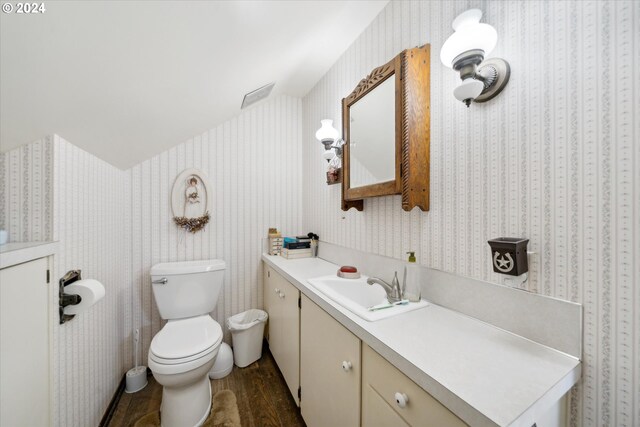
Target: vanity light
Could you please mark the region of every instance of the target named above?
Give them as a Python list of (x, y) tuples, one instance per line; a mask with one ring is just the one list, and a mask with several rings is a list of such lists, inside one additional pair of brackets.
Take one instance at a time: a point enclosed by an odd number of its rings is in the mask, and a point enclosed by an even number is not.
[(480, 23), (482, 11), (478, 9), (470, 9), (457, 16), (451, 25), (455, 31), (445, 42), (441, 50), (441, 60), (444, 65), (458, 71), (462, 80), (461, 84), (454, 89), (454, 96), (469, 107), (471, 102), (485, 102), (497, 96), (507, 84), (510, 76), (510, 66), (505, 60), (498, 58), (483, 59), (494, 49), (497, 42), (497, 32), (490, 24)]
[(344, 145), (344, 141), (339, 136), (339, 132), (332, 126), (333, 120), (329, 119), (325, 119), (321, 121), (321, 128), (316, 132), (315, 137), (325, 146), (325, 151), (323, 154), (323, 158), (329, 162), (337, 156), (342, 157), (342, 145)]

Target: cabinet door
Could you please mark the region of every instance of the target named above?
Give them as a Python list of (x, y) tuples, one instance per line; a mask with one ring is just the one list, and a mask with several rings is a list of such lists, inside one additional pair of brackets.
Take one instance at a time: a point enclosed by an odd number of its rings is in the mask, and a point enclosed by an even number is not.
[(279, 368), (296, 403), (299, 404), (298, 395), (300, 367), (299, 339), (300, 323), (298, 302), (299, 291), (283, 277), (271, 268), (265, 265), (265, 282), (264, 293), (265, 309), (269, 315), (268, 326), (269, 324), (268, 335), (269, 348)]
[(0, 270), (0, 426), (50, 426), (49, 409), (49, 321), (48, 286), (46, 282), (47, 266), (47, 259), (43, 258)]
[(280, 324), (278, 327), (278, 356), (277, 363), (293, 397), (297, 404), (299, 404), (298, 395), (298, 389), (300, 382), (300, 323), (299, 290), (280, 276), (279, 286), (279, 304)]
[(357, 427), (360, 423), (360, 340), (303, 294), (301, 312), (301, 396), (300, 405), (302, 415), (308, 427), (324, 427), (328, 426)]
[[(468, 426), (439, 402), (368, 346), (363, 344), (362, 357), (362, 386), (366, 393), (373, 393), (385, 402), (386, 407), (392, 409), (407, 425), (425, 427), (461, 427)], [(390, 427), (403, 424), (381, 424), (371, 416), (364, 414), (362, 427), (386, 425)], [(363, 401), (363, 413), (376, 410), (383, 411), (379, 408), (373, 408), (368, 404), (374, 399), (370, 397)], [(401, 404), (396, 401), (396, 393), (405, 394), (407, 403)]]
[(271, 278), (273, 272), (271, 268), (264, 264), (263, 279), (263, 287), (264, 309), (268, 314), (268, 319), (265, 331), (265, 335), (270, 345), (272, 345), (272, 339), (271, 332), (276, 305), (277, 298)]

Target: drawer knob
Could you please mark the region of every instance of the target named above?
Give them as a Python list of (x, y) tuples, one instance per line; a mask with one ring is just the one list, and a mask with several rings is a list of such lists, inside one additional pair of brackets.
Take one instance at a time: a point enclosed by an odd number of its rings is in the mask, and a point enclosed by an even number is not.
[(342, 364), (342, 369), (346, 372), (350, 371), (352, 368), (352, 363), (349, 361), (343, 361)]
[(395, 399), (397, 403), (400, 408), (405, 408), (409, 400), (408, 396), (404, 393), (396, 392), (395, 395)]
[(280, 292), (281, 291), (277, 288), (274, 289), (276, 290), (274, 290), (276, 294), (279, 294)]
[(282, 292), (279, 292), (279, 296), (280, 298), (284, 298), (285, 296), (286, 295)]

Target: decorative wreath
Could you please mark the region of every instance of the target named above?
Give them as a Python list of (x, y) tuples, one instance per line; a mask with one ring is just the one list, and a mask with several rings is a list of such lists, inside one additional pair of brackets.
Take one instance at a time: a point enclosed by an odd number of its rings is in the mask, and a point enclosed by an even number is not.
[(202, 216), (197, 218), (177, 217), (172, 218), (179, 227), (184, 229), (189, 232), (194, 233), (203, 229), (209, 221), (210, 217), (208, 211)]

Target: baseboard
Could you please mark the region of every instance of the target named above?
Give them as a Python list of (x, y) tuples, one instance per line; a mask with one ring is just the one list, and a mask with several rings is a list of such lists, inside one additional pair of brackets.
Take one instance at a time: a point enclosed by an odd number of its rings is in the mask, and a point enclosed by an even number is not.
[(126, 372), (122, 378), (117, 389), (108, 406), (99, 424), (99, 427), (107, 427), (109, 424), (116, 410), (118, 404), (125, 389), (126, 381)]

